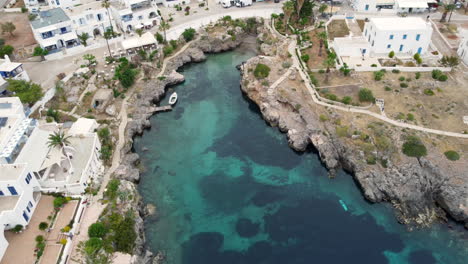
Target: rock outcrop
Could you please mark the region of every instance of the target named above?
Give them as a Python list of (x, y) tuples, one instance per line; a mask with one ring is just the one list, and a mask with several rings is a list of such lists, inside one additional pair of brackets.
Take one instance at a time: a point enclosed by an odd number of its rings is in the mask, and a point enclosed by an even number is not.
[[(290, 147), (298, 151), (304, 151), (309, 144), (313, 145), (320, 155), (321, 160), (333, 176), (338, 168), (342, 168), (352, 174), (360, 186), (365, 197), (372, 202), (378, 202), (387, 201), (392, 203), (396, 210), (396, 214), (399, 221), (410, 226), (426, 226), (437, 219), (446, 218), (443, 209), (456, 220), (464, 223), (468, 223), (468, 180), (466, 174), (441, 169), (430, 158), (411, 158), (404, 156), (387, 164), (387, 169), (379, 165), (370, 166), (366, 163), (361, 149), (336, 135), (336, 124), (321, 120), (321, 112), (332, 116), (341, 114), (309, 102), (312, 100), (307, 96), (303, 96), (308, 91), (296, 92), (291, 91), (300, 87), (284, 87), (284, 89), (273, 89), (260, 83), (266, 80), (257, 80), (251, 72), (259, 62), (270, 65), (272, 73), (276, 70), (279, 58), (259, 56), (249, 60), (243, 64), (241, 89), (248, 97), (258, 105), (264, 119), (272, 126), (278, 127), (280, 131), (286, 133)], [(394, 135), (389, 135), (396, 143), (400, 144), (399, 133)], [(262, 50), (270, 50), (263, 46)], [(267, 80), (271, 83), (276, 80)]]

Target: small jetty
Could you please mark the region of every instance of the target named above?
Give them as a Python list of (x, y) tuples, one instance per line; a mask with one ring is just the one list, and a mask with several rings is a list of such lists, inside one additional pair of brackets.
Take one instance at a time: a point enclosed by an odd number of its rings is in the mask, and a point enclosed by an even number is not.
[(165, 112), (170, 111), (172, 110), (172, 106), (170, 105), (165, 105), (167, 106), (163, 106), (157, 107), (155, 109), (155, 113), (160, 112)]

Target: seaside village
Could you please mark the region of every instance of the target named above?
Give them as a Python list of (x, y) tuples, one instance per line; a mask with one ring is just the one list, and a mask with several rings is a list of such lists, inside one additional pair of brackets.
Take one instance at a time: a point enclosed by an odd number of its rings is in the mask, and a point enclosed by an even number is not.
[[(23, 30), (31, 32), (31, 43), (14, 45), (15, 52), (2, 52), (0, 59), (0, 257), (1, 263), (13, 263), (14, 257), (21, 257), (22, 251), (8, 246), (12, 243), (27, 245), (34, 249), (35, 256), (44, 254), (44, 247), (37, 249), (36, 232), (27, 233), (28, 229), (38, 227), (55, 239), (53, 247), (48, 245), (42, 263), (67, 263), (63, 256), (68, 256), (76, 230), (71, 223), (78, 220), (86, 205), (91, 185), (100, 186), (107, 165), (102, 158), (104, 148), (98, 135), (99, 121), (116, 120), (120, 108), (109, 102), (124, 99), (122, 91), (109, 88), (117, 68), (116, 60), (144, 53), (170, 56), (154, 34), (158, 33), (166, 38), (166, 21), (177, 24), (178, 19), (190, 21), (190, 17), (198, 15), (193, 10), (217, 13), (232, 12), (245, 7), (246, 13), (264, 6), (280, 13), (284, 1), (218, 1), (206, 1), (211, 10), (204, 6), (205, 1), (173, 0), (24, 0), (24, 7), (29, 17)], [(336, 54), (336, 71), (343, 65), (357, 72), (373, 72), (383, 70), (407, 72), (450, 72), (453, 65), (439, 63), (448, 50), (442, 50), (439, 41), (463, 64), (468, 65), (468, 27), (466, 23), (451, 33), (441, 32), (440, 27), (431, 17), (445, 4), (441, 0), (335, 0), (318, 2), (317, 6), (326, 5), (317, 15), (329, 34), (325, 38), (329, 46)], [(69, 111), (62, 110), (48, 111), (46, 104), (58, 91), (57, 84), (44, 76), (49, 74), (48, 66), (42, 68), (42, 74), (33, 73), (38, 67), (27, 70), (26, 64), (53, 62), (62, 58), (82, 56), (96, 49), (103, 51), (98, 55), (89, 55), (83, 63), (72, 64), (74, 68), (58, 77), (63, 86), (78, 87), (74, 93), (64, 96)], [(17, 85), (40, 83), (43, 97), (36, 101), (22, 102), (11, 86), (17, 81)], [(0, 16), (14, 14), (20, 8), (16, 1), (8, 1)], [(317, 44), (304, 39), (299, 48), (305, 55), (308, 48)], [(80, 109), (84, 113), (98, 111), (103, 118), (90, 117), (84, 114), (76, 114)], [(302, 62), (312, 67), (313, 61), (302, 57)], [(68, 120), (54, 118), (59, 114), (67, 114)], [(82, 82), (84, 74), (90, 79)], [(177, 16), (179, 9), (186, 13)], [(380, 107), (384, 114), (383, 99)], [(442, 10), (444, 16), (452, 15)], [(277, 30), (282, 34), (281, 27), (277, 26)], [(95, 68), (98, 59), (100, 67)], [(43, 79), (36, 80), (33, 75)]]

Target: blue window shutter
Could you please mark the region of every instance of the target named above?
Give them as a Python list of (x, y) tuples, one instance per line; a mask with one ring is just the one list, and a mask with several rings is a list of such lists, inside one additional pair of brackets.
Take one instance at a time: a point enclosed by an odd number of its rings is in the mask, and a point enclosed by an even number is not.
[(9, 186), (8, 188), (9, 192), (13, 195), (18, 195), (17, 191), (16, 190), (13, 186)]
[(416, 39), (418, 42), (420, 39), (420, 34), (417, 34)]
[(403, 36), (403, 39), (407, 39), (407, 35), (405, 33)]
[(23, 217), (27, 223), (28, 221), (29, 223), (29, 217), (25, 211), (23, 211)]
[(389, 38), (391, 41), (394, 37), (393, 33), (392, 36), (391, 34)]
[(0, 189), (0, 196), (4, 196), (3, 190), (2, 192)]
[(32, 208), (33, 206), (34, 205), (30, 202), (29, 201), (28, 206)]
[(399, 51), (401, 52), (402, 51), (404, 46), (402, 45), (400, 45)]

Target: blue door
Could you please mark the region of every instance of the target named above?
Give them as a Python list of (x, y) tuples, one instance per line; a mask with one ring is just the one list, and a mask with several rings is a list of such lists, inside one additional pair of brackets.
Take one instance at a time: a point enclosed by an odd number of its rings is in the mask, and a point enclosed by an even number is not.
[(13, 195), (18, 195), (18, 194), (15, 188), (11, 186), (9, 186), (8, 189), (12, 196)]
[(422, 53), (422, 47), (419, 47), (417, 53), (420, 54)]

